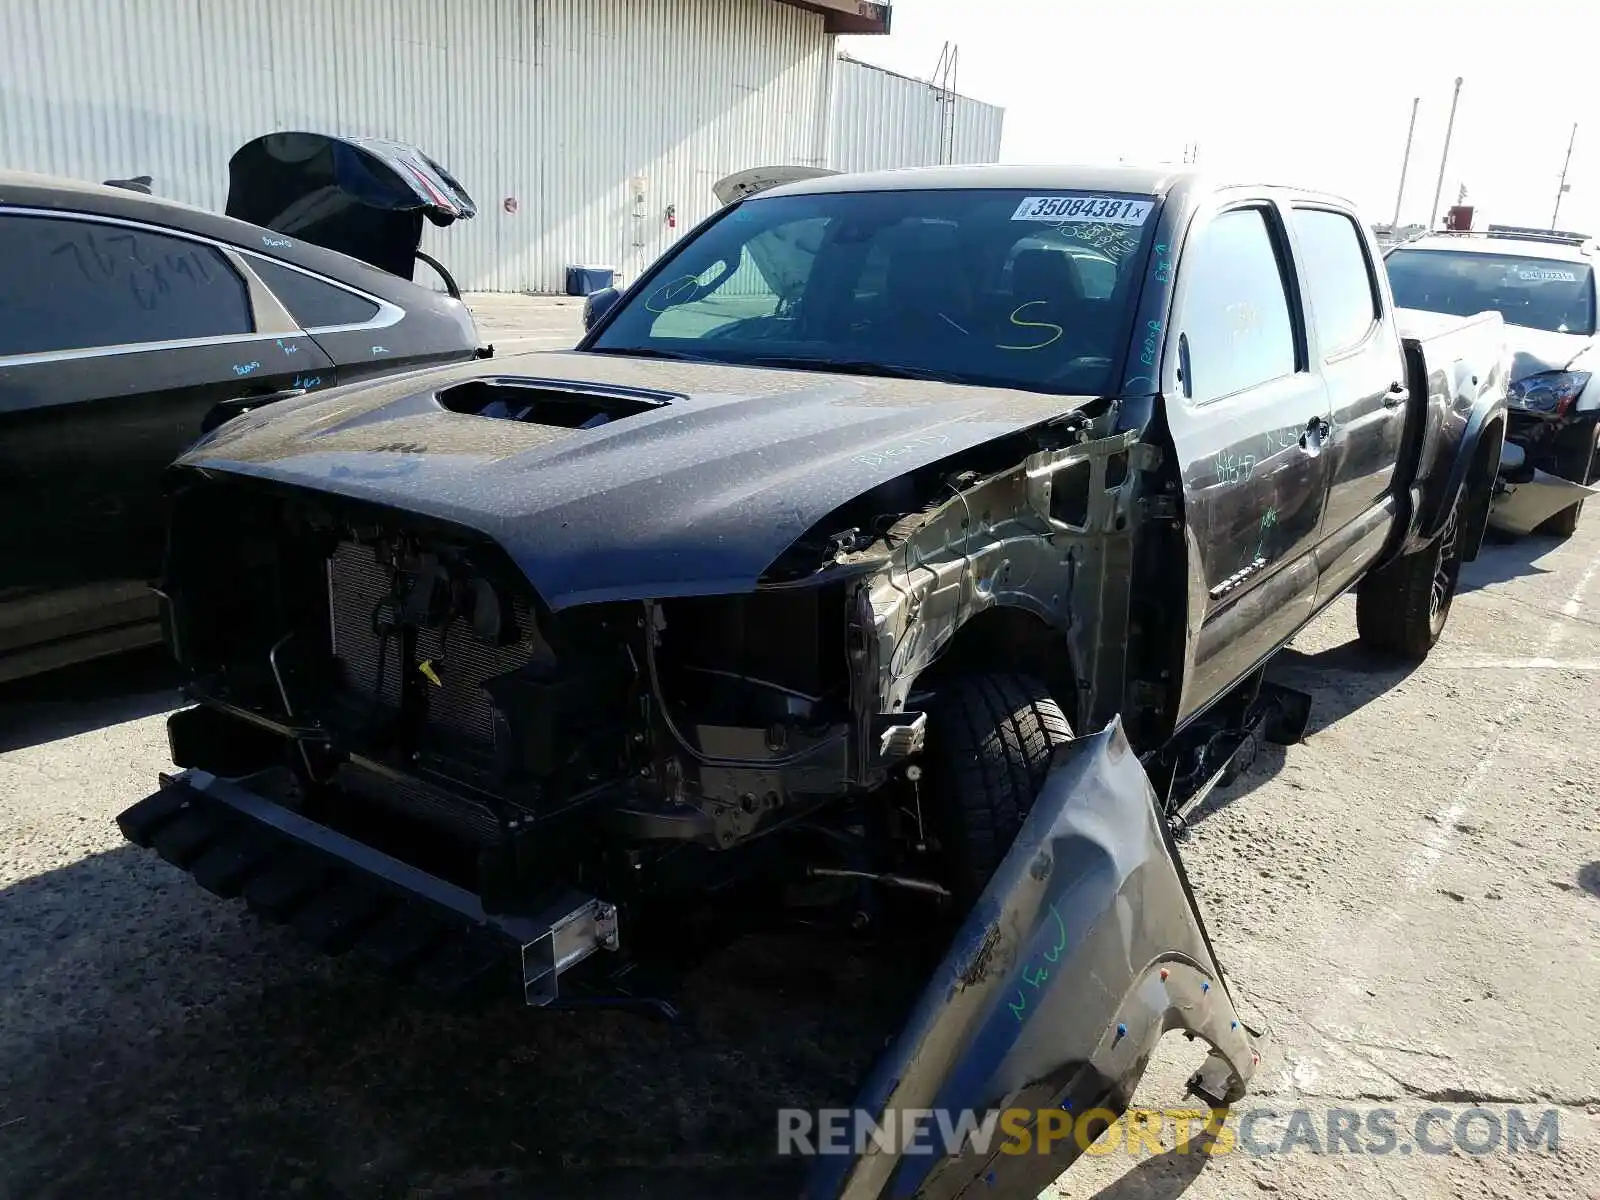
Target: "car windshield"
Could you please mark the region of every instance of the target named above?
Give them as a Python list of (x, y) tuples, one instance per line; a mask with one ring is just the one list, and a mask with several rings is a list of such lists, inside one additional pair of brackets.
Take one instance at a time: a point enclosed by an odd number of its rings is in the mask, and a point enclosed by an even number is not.
[(1585, 262), (1467, 251), (1404, 249), (1392, 252), (1385, 261), (1396, 306), (1466, 316), (1485, 311), (1498, 311), (1509, 324), (1555, 332), (1588, 335), (1595, 333), (1593, 269)]
[(1053, 392), (1103, 394), (1114, 389), (1155, 221), (1153, 197), (1060, 191), (929, 189), (758, 197), (740, 204), (671, 254), (633, 294), (589, 348), (599, 351), (931, 378)]

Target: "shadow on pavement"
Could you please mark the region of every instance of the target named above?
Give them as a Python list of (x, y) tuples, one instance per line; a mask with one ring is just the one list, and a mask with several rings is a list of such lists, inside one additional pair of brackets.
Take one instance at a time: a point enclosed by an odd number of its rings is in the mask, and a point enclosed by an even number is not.
[(1560, 539), (1542, 535), (1527, 535), (1516, 537), (1491, 530), (1486, 532), (1477, 560), (1463, 564), (1458, 584), (1458, 595), (1528, 576), (1550, 574), (1550, 569), (1539, 565), (1536, 560), (1558, 548), (1562, 543)]
[(1578, 885), (1591, 896), (1600, 899), (1600, 860), (1586, 864), (1578, 870), (1576, 877)]
[[(1402, 661), (1370, 651), (1354, 639), (1311, 655), (1292, 648), (1281, 651), (1267, 671), (1270, 681), (1311, 694), (1312, 702), (1306, 734), (1308, 738), (1392, 690), (1412, 674), (1420, 664)], [(1292, 747), (1263, 744), (1249, 770), (1227, 788), (1216, 788), (1190, 817), (1191, 824), (1221, 809), (1273, 778), (1282, 768)]]
[(1210, 1148), (1215, 1140), (1216, 1126), (1214, 1121), (1188, 1143), (1184, 1150), (1173, 1149), (1144, 1159), (1113, 1183), (1097, 1192), (1090, 1200), (1175, 1200), (1187, 1191), (1207, 1165), (1212, 1155)]
[(804, 1181), (804, 1167), (753, 1167), (711, 1167), (701, 1170), (677, 1168), (644, 1168), (592, 1174), (579, 1172), (563, 1176), (502, 1177), (485, 1181), (474, 1179), (441, 1188), (438, 1183), (419, 1195), (456, 1200), (760, 1200), (798, 1196)]
[(178, 672), (165, 648), (159, 646), (106, 658), (0, 685), (0, 752), (26, 748), (178, 707), (182, 701), (178, 689)]
[[(1312, 655), (1291, 648), (1281, 651), (1268, 669), (1269, 680), (1309, 693), (1312, 698), (1308, 737), (1380, 697), (1406, 679), (1420, 664), (1399, 661), (1367, 650), (1355, 639)], [(1557, 538), (1542, 536), (1509, 537), (1490, 530), (1477, 560), (1463, 566), (1457, 594), (1487, 588), (1531, 575), (1551, 573), (1535, 561), (1563, 544)], [(1249, 771), (1226, 788), (1217, 788), (1191, 816), (1191, 824), (1220, 809), (1274, 777), (1282, 768), (1289, 748), (1264, 743)]]
[(452, 1008), (371, 973), (358, 961), (316, 959), (285, 930), (257, 924), (241, 904), (217, 901), (152, 854), (129, 847), (92, 856), (0, 891), (0, 1197), (63, 1200), (280, 1197), (500, 1197), (587, 1200), (632, 1197), (748, 1200), (797, 1194), (789, 1175), (804, 1163), (777, 1158), (777, 1109), (843, 1106), (899, 1021), (917, 981), (883, 946), (831, 947), (824, 958), (813, 939), (753, 938), (729, 948), (686, 982), (681, 1026), (612, 1011), (532, 1012), (514, 1003)]

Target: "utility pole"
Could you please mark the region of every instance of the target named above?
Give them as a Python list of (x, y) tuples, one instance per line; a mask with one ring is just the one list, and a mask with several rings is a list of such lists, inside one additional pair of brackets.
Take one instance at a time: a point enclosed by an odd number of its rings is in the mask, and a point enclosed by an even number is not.
[(1399, 225), (1402, 201), (1413, 143), (1415, 124), (1420, 104), (1420, 97), (1414, 98), (1401, 170), (1393, 219), (1391, 223), (1391, 233), (1397, 236)]
[(939, 165), (947, 165), (953, 162), (955, 154), (958, 92), (959, 47), (953, 42), (945, 41), (935, 71), (933, 83), (940, 109), (937, 156)]
[(1448, 157), (1448, 153), (1453, 133), (1453, 127), (1460, 93), (1464, 78), (1458, 76), (1455, 80), (1454, 89), (1440, 165), (1438, 178), (1429, 217), (1428, 230), (1433, 231), (1438, 221), (1438, 209)]
[(1569, 167), (1576, 135), (1577, 123), (1575, 122), (1573, 128), (1562, 169), (1561, 176), (1551, 221), (1551, 230), (1556, 228), (1562, 196), (1570, 189), (1566, 181), (1567, 172)]

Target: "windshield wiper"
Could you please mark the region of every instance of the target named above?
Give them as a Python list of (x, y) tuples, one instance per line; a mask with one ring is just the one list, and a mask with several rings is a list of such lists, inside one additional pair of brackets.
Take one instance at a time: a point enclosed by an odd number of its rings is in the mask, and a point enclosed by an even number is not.
[(608, 347), (599, 346), (590, 348), (589, 353), (594, 353), (689, 362), (712, 363), (722, 362), (726, 360), (677, 351), (646, 347)]
[(804, 356), (778, 355), (764, 355), (736, 360), (739, 364), (772, 367), (794, 367), (834, 373), (863, 375), (953, 383), (968, 382), (965, 378), (957, 374), (929, 369), (857, 360), (820, 359)]
[(591, 348), (590, 353), (737, 366), (753, 366), (806, 369), (826, 372), (952, 383), (967, 383), (972, 381), (961, 375), (929, 369), (857, 360), (829, 360), (797, 355), (764, 355), (752, 357), (726, 357), (719, 355), (698, 355), (650, 347), (597, 347)]

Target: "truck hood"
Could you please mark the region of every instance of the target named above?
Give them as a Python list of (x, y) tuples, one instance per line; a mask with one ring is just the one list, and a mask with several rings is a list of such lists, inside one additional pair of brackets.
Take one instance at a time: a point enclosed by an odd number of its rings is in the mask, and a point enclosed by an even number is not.
[(1506, 339), (1513, 356), (1510, 383), (1538, 373), (1574, 369), (1592, 369), (1594, 337), (1588, 335), (1570, 334), (1540, 330), (1508, 323), (1506, 327)]
[[(749, 591), (787, 546), (840, 505), (915, 469), (1068, 414), (1091, 399), (919, 381), (546, 351), (450, 367), (281, 403), (231, 421), (189, 450), (177, 466), (258, 478), (420, 513), (479, 532), (503, 547), (551, 609), (604, 601)], [(511, 378), (551, 388), (614, 389), (650, 397), (653, 407), (588, 430), (449, 411), (437, 397), (452, 384)]]

